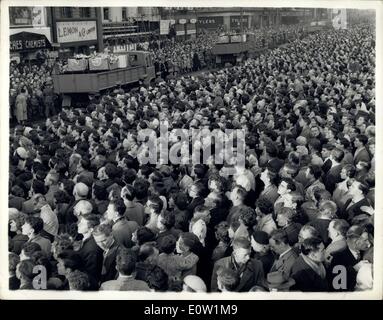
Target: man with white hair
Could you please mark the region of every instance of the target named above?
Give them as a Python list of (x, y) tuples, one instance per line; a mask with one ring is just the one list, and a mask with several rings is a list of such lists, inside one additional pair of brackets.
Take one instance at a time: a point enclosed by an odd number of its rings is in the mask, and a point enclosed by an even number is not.
[[(237, 163), (235, 166), (236, 173), (234, 174), (234, 178), (237, 182), (237, 184), (241, 185), (249, 192), (251, 188), (251, 190), (255, 190), (255, 179), (254, 175), (250, 170), (246, 169), (244, 165), (241, 165)], [(242, 183), (246, 184), (245, 185), (239, 184), (238, 180)], [(247, 184), (250, 184), (250, 189), (247, 188)]]
[(73, 211), (74, 215), (79, 218), (84, 215), (86, 215), (92, 213), (93, 209), (93, 205), (87, 200), (79, 200), (75, 206), (74, 205)]

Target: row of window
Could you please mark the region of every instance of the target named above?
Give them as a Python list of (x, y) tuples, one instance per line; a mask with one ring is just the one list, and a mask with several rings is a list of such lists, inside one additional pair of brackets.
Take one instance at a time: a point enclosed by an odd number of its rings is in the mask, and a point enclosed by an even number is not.
[[(109, 8), (103, 8), (103, 20), (110, 20)], [(122, 8), (122, 20), (125, 21), (129, 20), (127, 14), (127, 10), (126, 8)]]
[[(60, 14), (62, 18), (73, 18), (74, 10), (74, 8), (72, 7), (63, 7), (59, 9), (61, 10)], [(90, 18), (91, 16), (91, 8), (89, 7), (80, 7), (79, 10), (79, 14), (80, 18)]]
[[(133, 16), (128, 17), (128, 12), (127, 8), (123, 7), (121, 8), (122, 12), (122, 21), (132, 21), (138, 19), (140, 19), (140, 17), (146, 17), (150, 15), (155, 15), (155, 13), (153, 10), (151, 14), (149, 13), (145, 14), (144, 11), (142, 11), (138, 10)], [(104, 7), (106, 8), (103, 8), (103, 20), (111, 20), (110, 13), (110, 11), (108, 7)]]

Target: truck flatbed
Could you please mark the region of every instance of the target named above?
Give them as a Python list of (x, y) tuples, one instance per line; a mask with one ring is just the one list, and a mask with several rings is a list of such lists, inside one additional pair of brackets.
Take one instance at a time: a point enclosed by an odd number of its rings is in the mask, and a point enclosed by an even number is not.
[(79, 73), (72, 73), (52, 74), (54, 93), (61, 94), (84, 93), (97, 92), (114, 87), (118, 85), (124, 85), (134, 83), (142, 80), (148, 83), (155, 78), (155, 69), (152, 61), (149, 52), (143, 52), (138, 51), (126, 53), (132, 58), (131, 65), (126, 68), (121, 68), (99, 72)]

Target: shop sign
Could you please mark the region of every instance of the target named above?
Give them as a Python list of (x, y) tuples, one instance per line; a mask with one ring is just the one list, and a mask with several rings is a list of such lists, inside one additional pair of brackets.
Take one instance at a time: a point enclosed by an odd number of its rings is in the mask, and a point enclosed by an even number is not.
[(57, 41), (60, 43), (77, 42), (97, 40), (97, 30), (96, 21), (61, 21), (57, 23)]

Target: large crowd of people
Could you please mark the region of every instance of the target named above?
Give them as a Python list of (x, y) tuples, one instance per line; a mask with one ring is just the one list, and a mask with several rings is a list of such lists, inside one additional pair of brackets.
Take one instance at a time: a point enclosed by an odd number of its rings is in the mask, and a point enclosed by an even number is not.
[[(12, 122), (20, 124), (27, 122), (39, 120), (55, 115), (60, 111), (60, 98), (53, 92), (52, 73), (55, 67), (62, 71), (66, 59), (48, 59), (44, 56), (33, 61), (18, 63), (14, 60), (10, 64), (10, 118)], [(174, 39), (152, 40), (148, 42), (148, 50), (152, 53), (156, 75), (163, 78), (174, 77), (201, 70), (215, 68), (215, 58), (212, 54), (211, 50), (215, 43), (219, 34), (223, 32), (222, 27), (214, 31), (201, 30), (195, 38), (189, 39)], [(298, 26), (284, 26), (245, 29), (246, 33), (251, 34), (250, 38), (255, 47), (264, 48), (287, 42), (298, 37), (302, 28)], [(145, 50), (138, 42), (137, 50)], [(144, 37), (135, 41), (145, 41)]]
[[(157, 74), (160, 74), (164, 79), (168, 76), (177, 76), (200, 70), (205, 68), (210, 69), (216, 67), (215, 58), (212, 53), (212, 49), (216, 42), (219, 36), (227, 34), (222, 27), (215, 30), (208, 30), (202, 29), (195, 38), (184, 40), (180, 40), (168, 39), (160, 41), (152, 41), (149, 45), (149, 49), (153, 54)], [(247, 41), (251, 43), (253, 48), (262, 49), (273, 48), (277, 46), (303, 37), (305, 33), (304, 29), (302, 25), (282, 25), (278, 26), (274, 26), (258, 28), (244, 28), (243, 32), (247, 35)], [(236, 34), (241, 34), (241, 30), (235, 29), (229, 33)]]
[(209, 68), (213, 66), (213, 57), (211, 53), (211, 50), (217, 39), (219, 31), (199, 33), (196, 37), (191, 39), (174, 41), (173, 39), (162, 40), (159, 47), (155, 41), (150, 48), (154, 58), (156, 70), (156, 72), (161, 74), (161, 76), (165, 78), (169, 75), (176, 76), (200, 70), (207, 67)]
[[(332, 30), (317, 33), (270, 51), (241, 65), (191, 76), (181, 76), (127, 92), (121, 89), (96, 97), (83, 109), (64, 108), (57, 116), (48, 118), (46, 122), (28, 126), (21, 124), (10, 131), (9, 210), (9, 289), (156, 291), (221, 292), (289, 291), (317, 292), (361, 291), (372, 289), (373, 279), (375, 148), (375, 36), (372, 25), (358, 25), (345, 30)], [(203, 129), (205, 133), (199, 141), (190, 140), (185, 146), (193, 151), (207, 147), (215, 140), (207, 134), (213, 130), (239, 129), (245, 132), (245, 166), (237, 166), (234, 157), (226, 157), (222, 164), (210, 159), (205, 163), (145, 163), (147, 141), (139, 133), (146, 129), (158, 133), (165, 124), (171, 129)], [(168, 149), (181, 148), (186, 144), (176, 138), (168, 141)], [(178, 57), (178, 48), (161, 52), (174, 57)], [(45, 268), (46, 280), (35, 271)]]
[(57, 98), (53, 91), (53, 85), (51, 76), (54, 64), (48, 59), (40, 60), (38, 59), (32, 63), (24, 62), (18, 63), (15, 61), (10, 62), (10, 87), (9, 100), (10, 120), (19, 124), (24, 124), (26, 121), (39, 120), (50, 117), (56, 114)]

